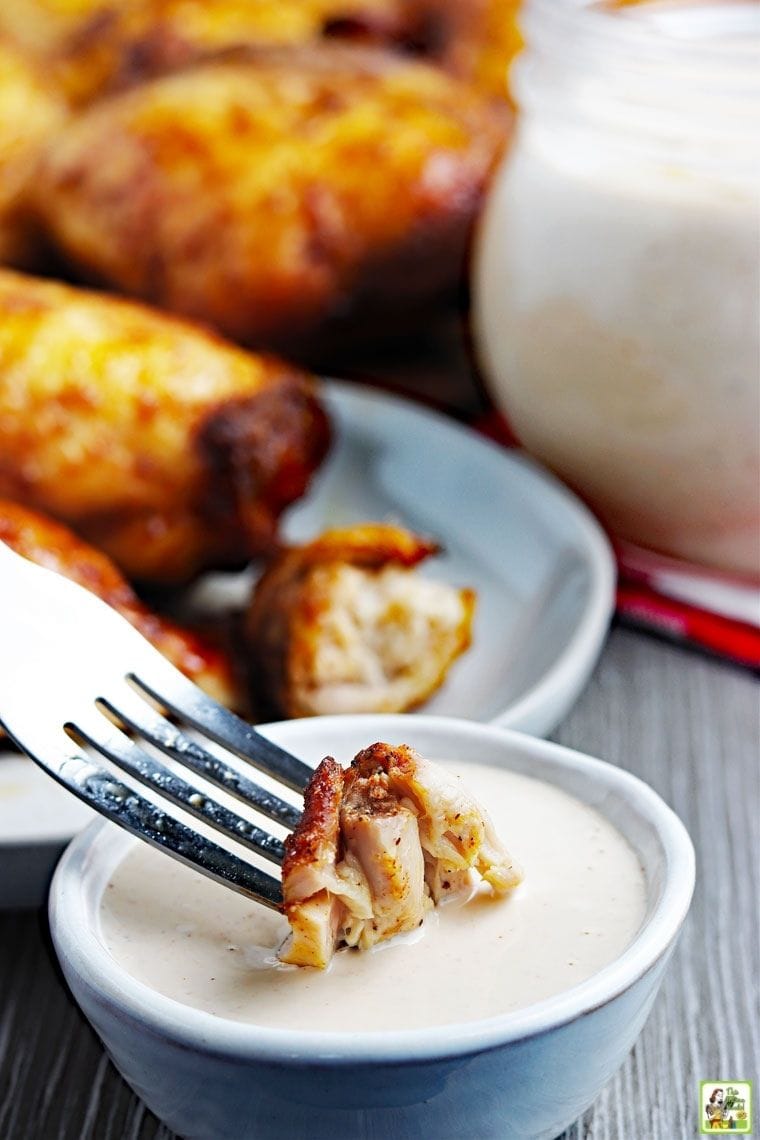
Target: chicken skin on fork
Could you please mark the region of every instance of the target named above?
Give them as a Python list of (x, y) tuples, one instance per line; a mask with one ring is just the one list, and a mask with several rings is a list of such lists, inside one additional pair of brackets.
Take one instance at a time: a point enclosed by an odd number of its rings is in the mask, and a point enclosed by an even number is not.
[(230, 661), (224, 652), (200, 636), (155, 613), (142, 603), (129, 584), (106, 556), (77, 537), (65, 526), (11, 501), (0, 499), (0, 540), (16, 552), (34, 563), (63, 575), (95, 594), (116, 610), (179, 669), (213, 698), (230, 707), (241, 708), (241, 693)]
[(452, 663), (470, 644), (475, 593), (420, 576), (413, 569), (439, 549), (435, 543), (394, 525), (366, 523), (328, 531), (306, 545), (287, 548), (274, 557), (256, 586), (246, 618), (245, 635), (255, 696), (266, 714), (298, 716), (353, 712), (401, 712), (423, 701), (442, 684)]
[(36, 183), (35, 205), (42, 224), (62, 255), (87, 276), (176, 312), (207, 322), (238, 342), (310, 358), (352, 339), (375, 338), (455, 293), (463, 281), (471, 227), (505, 138), (504, 122), (486, 102), (440, 70), (387, 52), (333, 44), (312, 48), (257, 50), (235, 59), (208, 61), (107, 100), (74, 119), (47, 150)]
[(199, 329), (136, 304), (0, 270), (0, 494), (58, 517), (110, 556), (130, 578), (169, 585), (185, 583), (205, 568), (239, 565), (272, 544), (280, 512), (302, 494), (326, 451), (330, 429), (309, 376), (277, 359), (248, 354)]
[(368, 949), (378, 942), (421, 925), (426, 911), (447, 896), (470, 891), (476, 872), (496, 894), (504, 894), (520, 883), (522, 874), (497, 837), (489, 817), (456, 777), (404, 745), (375, 744), (359, 753), (345, 772), (330, 756), (319, 765), (305, 793), (305, 807), (301, 823), (286, 840), (283, 867), (284, 909), (292, 930), (280, 952), (282, 962), (325, 968), (338, 945)]

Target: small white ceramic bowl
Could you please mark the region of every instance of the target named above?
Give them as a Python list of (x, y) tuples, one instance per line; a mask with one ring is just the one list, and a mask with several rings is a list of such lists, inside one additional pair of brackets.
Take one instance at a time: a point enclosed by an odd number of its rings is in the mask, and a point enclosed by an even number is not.
[(188, 1140), (331, 1140), (335, 1137), (410, 1140), (426, 1135), (441, 1140), (552, 1140), (586, 1109), (622, 1062), (646, 1020), (691, 899), (694, 879), (694, 851), (683, 825), (652, 789), (621, 769), (546, 742), (495, 727), (445, 718), (384, 716), (349, 716), (268, 725), (265, 733), (311, 763), (332, 752), (344, 762), (373, 740), (405, 741), (426, 755), (499, 764), (556, 784), (600, 811), (622, 832), (639, 856), (647, 881), (647, 914), (633, 943), (618, 959), (583, 983), (563, 993), (513, 1013), (464, 1024), (389, 1033), (321, 1033), (266, 1029), (214, 1017), (162, 996), (130, 976), (110, 955), (99, 932), (98, 907), (109, 876), (133, 840), (98, 821), (73, 842), (59, 865), (52, 887), (50, 909), (53, 940), (71, 990), (125, 1079), (160, 1119)]

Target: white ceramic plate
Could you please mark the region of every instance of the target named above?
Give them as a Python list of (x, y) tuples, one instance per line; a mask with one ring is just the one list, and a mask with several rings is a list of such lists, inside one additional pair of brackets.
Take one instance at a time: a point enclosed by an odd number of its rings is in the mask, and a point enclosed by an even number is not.
[[(354, 384), (327, 382), (326, 399), (336, 433), (331, 455), (307, 497), (287, 515), (283, 529), (288, 540), (301, 541), (329, 527), (365, 520), (398, 522), (440, 541), (445, 552), (424, 568), (423, 573), (478, 591), (473, 647), (454, 665), (444, 686), (424, 706), (425, 713), (463, 717), (545, 735), (563, 718), (585, 684), (601, 649), (614, 603), (614, 565), (607, 539), (591, 515), (570, 492), (526, 458), (493, 444), (451, 420), (402, 399)], [(0, 758), (0, 908), (41, 902), (49, 872), (63, 845), (89, 813), (25, 761)], [(250, 584), (239, 577), (226, 585), (218, 575), (196, 591), (196, 605), (217, 604)]]

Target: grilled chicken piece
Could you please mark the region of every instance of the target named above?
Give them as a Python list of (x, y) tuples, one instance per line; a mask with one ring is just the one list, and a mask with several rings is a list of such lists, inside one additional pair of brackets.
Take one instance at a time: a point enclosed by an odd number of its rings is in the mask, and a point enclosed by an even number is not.
[(315, 43), (329, 35), (382, 44), (407, 41), (415, 36), (420, 17), (408, 0), (109, 0), (96, 1), (89, 19), (82, 20), (61, 39), (51, 61), (56, 75), (72, 101), (79, 105), (177, 69), (212, 54), (236, 48)]
[(346, 775), (343, 801), (341, 808), (341, 832), (345, 851), (353, 857), (367, 882), (371, 900), (371, 915), (364, 917), (351, 911), (343, 921), (341, 933), (345, 944), (367, 949), (378, 942), (419, 926), (430, 903), (425, 886), (425, 860), (417, 815), (412, 806), (405, 803), (377, 773), (376, 765), (362, 765), (362, 753)]
[(0, 499), (0, 541), (27, 559), (70, 579), (98, 596), (124, 617), (180, 670), (213, 697), (229, 707), (241, 708), (241, 696), (230, 661), (221, 650), (196, 634), (180, 627), (148, 609), (137, 597), (131, 587), (107, 557), (75, 536), (67, 527), (11, 501)]
[(0, 33), (10, 34), (50, 70), (75, 105), (81, 105), (188, 64), (209, 54), (241, 47), (315, 43), (326, 37), (348, 38), (366, 43), (397, 44), (404, 48), (417, 47), (429, 17), (416, 0), (306, 0), (4, 0), (0, 8)]
[(103, 0), (2, 0), (0, 7), (0, 34), (12, 38), (29, 57), (44, 63), (49, 70), (56, 53), (82, 23), (92, 18), (103, 6)]
[(36, 183), (35, 201), (41, 221), (65, 257), (87, 274), (175, 312), (204, 320), (242, 343), (278, 349), (304, 357), (353, 337), (385, 336), (391, 326), (454, 293), (463, 280), (468, 236), (490, 174), (504, 143), (504, 123), (487, 103), (441, 71), (390, 53), (330, 44), (322, 47), (249, 52), (244, 59), (212, 61), (149, 83), (100, 104), (73, 120), (48, 149)]
[(239, 47), (315, 44), (327, 38), (343, 38), (395, 48), (441, 64), (485, 92), (504, 98), (507, 65), (520, 43), (515, 22), (518, 0), (4, 0), (0, 7), (0, 35), (10, 35), (51, 74), (73, 104), (85, 105), (108, 94), (186, 65), (209, 54)]
[(293, 964), (310, 964), (325, 969), (333, 953), (342, 906), (335, 892), (338, 885), (337, 868), (339, 845), (339, 817), (343, 786), (343, 771), (334, 759), (326, 758), (317, 769), (305, 793), (302, 819), (297, 830), (287, 838), (283, 878), (284, 909), (291, 927), (291, 936), (280, 954), (282, 961)]
[(11, 42), (0, 39), (0, 264), (27, 265), (34, 261), (36, 254), (34, 228), (25, 212), (24, 197), (41, 147), (60, 126), (66, 116), (66, 109), (62, 99), (30, 61)]
[(508, 82), (509, 65), (523, 44), (517, 23), (521, 0), (418, 0), (424, 12), (423, 24), (427, 26), (426, 56), (487, 97), (499, 101), (511, 100)]
[(245, 629), (254, 688), (265, 712), (275, 715), (300, 716), (347, 712), (402, 711), (423, 701), (442, 683), (453, 661), (469, 646), (475, 593), (415, 575), (414, 567), (439, 549), (436, 544), (393, 525), (363, 524), (350, 528), (327, 531), (309, 544), (288, 548), (274, 559), (257, 584), (246, 619)]
[(329, 756), (317, 769), (305, 795), (305, 811), (300, 825), (286, 840), (283, 867), (284, 908), (292, 931), (279, 955), (285, 963), (325, 968), (338, 945), (368, 949), (378, 942), (421, 925), (427, 909), (447, 896), (471, 891), (474, 871), (498, 894), (506, 893), (520, 883), (522, 874), (500, 842), (487, 814), (454, 776), (407, 747), (377, 743), (359, 753), (346, 772)]
[(135, 304), (0, 270), (0, 494), (58, 517), (110, 556), (130, 578), (169, 584), (184, 583), (204, 568), (238, 565), (273, 542), (279, 512), (301, 495), (326, 450), (329, 428), (308, 376), (281, 362), (245, 353), (196, 328)]

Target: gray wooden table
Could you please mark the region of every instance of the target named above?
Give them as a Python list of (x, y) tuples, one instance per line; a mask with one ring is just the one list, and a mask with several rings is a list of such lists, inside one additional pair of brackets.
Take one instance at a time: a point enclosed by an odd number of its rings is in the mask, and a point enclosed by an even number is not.
[[(591, 1110), (566, 1135), (565, 1140), (686, 1140), (698, 1134), (698, 1081), (757, 1078), (760, 1020), (758, 911), (760, 860), (760, 709), (756, 682), (747, 673), (630, 631), (615, 629), (586, 693), (554, 737), (562, 743), (599, 755), (638, 774), (654, 786), (682, 817), (696, 844), (698, 882), (693, 907), (661, 995), (633, 1053)], [(120, 1079), (68, 995), (52, 957), (44, 914), (0, 914), (0, 1140), (170, 1140), (171, 1134), (152, 1117)]]

